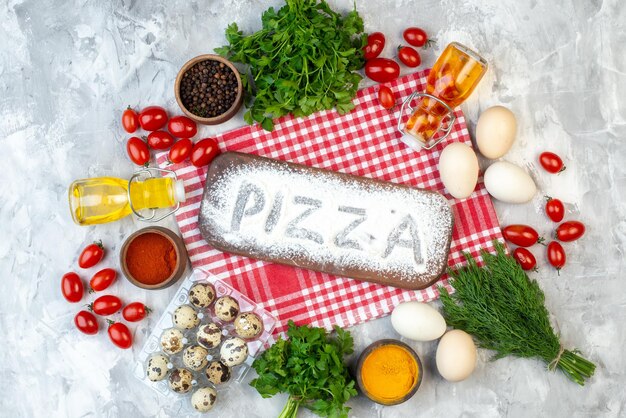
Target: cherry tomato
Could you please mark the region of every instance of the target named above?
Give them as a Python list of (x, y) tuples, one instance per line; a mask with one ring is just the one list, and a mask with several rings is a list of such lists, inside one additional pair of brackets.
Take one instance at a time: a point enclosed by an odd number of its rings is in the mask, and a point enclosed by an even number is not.
[(86, 269), (94, 266), (101, 261), (104, 256), (104, 248), (101, 241), (97, 241), (92, 244), (88, 245), (81, 253), (78, 260), (79, 267)]
[(217, 143), (215, 139), (211, 138), (206, 138), (201, 140), (194, 145), (192, 150), (190, 159), (192, 164), (197, 167), (202, 167), (207, 165), (220, 153), (219, 148)]
[(148, 136), (147, 140), (149, 147), (156, 150), (164, 150), (170, 148), (174, 144), (175, 140), (173, 136), (169, 133), (165, 131), (160, 130), (151, 132)]
[(94, 275), (90, 281), (90, 287), (92, 291), (100, 291), (104, 290), (110, 286), (116, 279), (117, 273), (114, 269), (106, 268), (99, 271)]
[(162, 128), (166, 125), (168, 119), (166, 110), (159, 106), (149, 106), (144, 109), (139, 113), (138, 118), (141, 128), (147, 131), (154, 131), (158, 130)]
[(415, 67), (419, 66), (421, 62), (421, 58), (418, 52), (414, 49), (408, 46), (399, 46), (398, 49), (398, 57), (402, 63), (409, 67)]
[(509, 225), (502, 230), (503, 235), (506, 240), (512, 243), (521, 247), (529, 247), (537, 243), (542, 243), (544, 238), (539, 238), (538, 234), (532, 227), (525, 225)]
[(139, 125), (139, 120), (138, 115), (130, 106), (122, 113), (122, 125), (124, 130), (129, 133), (133, 133), (137, 130)]
[(76, 327), (82, 332), (88, 335), (93, 335), (98, 333), (99, 328), (97, 320), (95, 316), (90, 312), (82, 310), (75, 315), (74, 322)]
[(61, 287), (62, 293), (65, 298), (68, 302), (73, 303), (79, 302), (82, 298), (84, 293), (84, 287), (82, 281), (78, 275), (74, 272), (70, 272), (63, 275), (62, 280)]
[(567, 221), (558, 226), (556, 232), (556, 238), (561, 241), (565, 242), (569, 242), (574, 241), (578, 239), (583, 236), (585, 232), (585, 228), (584, 224), (578, 221)]
[(150, 157), (150, 152), (147, 144), (141, 139), (137, 137), (131, 137), (127, 143), (127, 153), (129, 157), (132, 162), (138, 165), (143, 166), (149, 163)]
[(132, 335), (130, 331), (126, 325), (122, 323), (118, 322), (109, 321), (109, 326), (107, 331), (110, 339), (113, 343), (113, 344), (122, 349), (129, 349), (132, 345)]
[(103, 295), (94, 300), (92, 304), (88, 305), (89, 309), (98, 315), (102, 316), (106, 316), (111, 315), (119, 311), (122, 307), (122, 303), (120, 299), (116, 296), (112, 295)]
[(547, 249), (547, 255), (549, 263), (559, 271), (565, 265), (566, 261), (566, 255), (564, 250), (560, 243), (556, 242), (557, 241), (553, 241), (548, 244)]
[(395, 61), (384, 58), (373, 58), (365, 63), (365, 73), (367, 77), (374, 81), (381, 83), (392, 81), (398, 77), (400, 73), (400, 67)]
[(433, 39), (429, 39), (425, 31), (420, 28), (414, 27), (409, 27), (403, 32), (403, 36), (407, 43), (413, 46), (418, 47), (423, 47), (427, 48), (434, 44), (435, 40)]
[(381, 85), (378, 92), (378, 100), (381, 106), (386, 109), (393, 109), (395, 106), (396, 99), (391, 89), (387, 86)]
[(170, 150), (168, 158), (171, 163), (179, 163), (185, 161), (190, 155), (193, 149), (193, 145), (192, 141), (188, 138), (183, 138), (175, 143)]
[(532, 253), (528, 249), (521, 247), (517, 247), (513, 252), (513, 256), (520, 265), (522, 269), (527, 271), (530, 270), (536, 270), (536, 259)]
[(176, 116), (169, 119), (167, 126), (168, 126), (168, 130), (174, 137), (181, 138), (190, 138), (196, 135), (197, 131), (197, 126), (195, 122), (191, 119), (185, 116)]
[(562, 159), (554, 153), (550, 152), (544, 152), (540, 154), (539, 160), (544, 169), (550, 173), (556, 174), (561, 172), (565, 170), (566, 168), (563, 163)]
[(132, 322), (136, 322), (140, 321), (146, 317), (151, 311), (150, 309), (140, 302), (134, 302), (129, 304), (123, 309), (122, 314), (125, 320)]
[(565, 211), (563, 203), (558, 199), (556, 199), (546, 196), (547, 201), (545, 209), (547, 216), (554, 222), (561, 222), (564, 217)]
[(364, 59), (369, 60), (378, 57), (381, 53), (384, 48), (385, 44), (385, 37), (383, 33), (379, 32), (375, 32), (368, 35), (367, 40), (367, 45), (363, 48), (364, 54)]

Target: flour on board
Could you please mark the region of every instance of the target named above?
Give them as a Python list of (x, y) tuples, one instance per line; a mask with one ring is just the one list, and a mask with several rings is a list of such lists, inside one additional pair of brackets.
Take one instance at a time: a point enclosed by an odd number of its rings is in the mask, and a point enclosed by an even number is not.
[(338, 177), (333, 172), (308, 170), (304, 167), (289, 165), (273, 160), (263, 159), (251, 164), (232, 165), (221, 172), (207, 188), (201, 210), (201, 229), (209, 231), (225, 243), (241, 252), (266, 259), (290, 260), (295, 266), (303, 257), (321, 266), (332, 265), (342, 270), (372, 271), (380, 274), (393, 273), (405, 280), (415, 280), (416, 275), (427, 275), (435, 269), (441, 269), (441, 257), (447, 255), (452, 215), (445, 199), (439, 194), (383, 183), (364, 182), (359, 178)]

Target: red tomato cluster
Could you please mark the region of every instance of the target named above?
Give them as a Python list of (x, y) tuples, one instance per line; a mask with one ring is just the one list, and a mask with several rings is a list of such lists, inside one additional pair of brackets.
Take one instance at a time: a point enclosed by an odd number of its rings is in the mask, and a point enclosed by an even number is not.
[(201, 167), (208, 165), (219, 152), (219, 146), (214, 138), (205, 138), (194, 144), (191, 139), (198, 131), (196, 123), (191, 119), (182, 115), (169, 118), (165, 109), (159, 106), (148, 106), (138, 113), (129, 107), (122, 113), (122, 126), (127, 133), (134, 133), (140, 128), (150, 133), (143, 139), (137, 136), (130, 137), (126, 145), (128, 156), (133, 163), (142, 166), (147, 166), (150, 161), (150, 149), (161, 151), (169, 150), (168, 158), (171, 164), (179, 164), (189, 159), (194, 166)]
[[(514, 250), (512, 254), (524, 270), (536, 270), (536, 258), (528, 248), (537, 243), (544, 245), (544, 239), (539, 236), (535, 229), (527, 225), (510, 225), (502, 229), (504, 238), (511, 243), (520, 246)], [(561, 244), (558, 241), (568, 242), (576, 240), (584, 235), (585, 227), (581, 222), (575, 221), (569, 221), (561, 224), (557, 227), (555, 236), (557, 241), (551, 241), (547, 246), (547, 258), (549, 263), (559, 271), (565, 265), (566, 259), (566, 254)]]
[[(558, 272), (566, 263), (567, 257), (561, 242), (569, 242), (577, 240), (585, 234), (585, 227), (583, 223), (578, 221), (570, 221), (562, 222), (565, 216), (565, 208), (561, 200), (546, 195), (545, 212), (549, 219), (558, 224), (553, 237), (557, 240), (548, 242), (546, 256), (548, 261)], [(505, 240), (519, 246), (511, 253), (524, 270), (536, 270), (536, 257), (526, 248), (538, 243), (544, 245), (543, 240), (532, 227), (525, 225), (509, 225), (502, 230)], [(554, 174), (562, 172), (565, 168), (562, 159), (557, 155), (551, 152), (544, 152), (540, 154), (539, 161), (542, 167), (548, 172)]]
[[(514, 250), (513, 257), (517, 260), (524, 270), (534, 270), (536, 266), (536, 260), (533, 254), (524, 247), (529, 247), (537, 243), (543, 244), (543, 238), (539, 238), (538, 234), (532, 227), (525, 225), (509, 225), (503, 229), (503, 235), (506, 240), (521, 247)], [(547, 246), (547, 258), (549, 263), (559, 271), (565, 265), (566, 260), (566, 254), (561, 244), (558, 241), (564, 242), (569, 242), (574, 241), (583, 236), (585, 232), (585, 228), (584, 224), (578, 221), (569, 221), (561, 223), (556, 229), (555, 234), (556, 241), (551, 241)], [(563, 217), (563, 208), (558, 211), (561, 221)]]
[[(577, 240), (585, 234), (585, 227), (583, 223), (578, 221), (569, 221), (561, 223), (565, 216), (565, 209), (561, 200), (546, 196), (545, 214), (555, 223), (560, 223), (555, 230), (555, 240), (547, 244), (547, 258), (549, 263), (559, 271), (566, 264), (566, 253), (560, 242), (569, 242)], [(537, 243), (543, 244), (543, 240), (534, 229), (526, 225), (511, 225), (503, 228), (503, 235), (506, 240), (520, 247), (515, 249), (512, 254), (524, 270), (536, 270), (536, 260), (533, 254), (524, 247), (529, 247)], [(540, 155), (539, 160), (544, 169), (550, 173), (559, 173), (565, 169), (563, 162), (559, 156), (550, 152), (545, 152)]]
[(516, 224), (518, 225), (510, 225), (502, 229), (503, 237), (508, 241), (518, 246), (520, 246), (513, 251), (512, 255), (522, 267), (525, 270), (531, 270), (536, 271), (536, 257), (525, 247), (530, 247), (537, 243), (542, 244), (544, 240), (537, 232), (534, 228), (526, 225)]
[[(365, 72), (366, 76), (376, 82), (383, 83), (392, 81), (399, 77), (400, 73), (400, 67), (398, 63), (391, 59), (379, 57), (384, 49), (386, 41), (384, 33), (379, 32), (370, 33), (367, 39), (367, 44), (363, 47), (364, 57), (366, 61), (365, 68)], [(426, 48), (431, 45), (434, 41), (429, 39), (426, 33), (422, 29), (414, 27), (410, 27), (403, 32), (403, 36), (406, 42), (413, 46)], [(400, 45), (397, 50), (397, 56), (398, 60), (408, 67), (415, 68), (421, 64), (421, 58), (418, 52), (413, 47)], [(381, 86), (378, 95), (379, 102), (382, 107), (389, 110), (395, 107), (396, 99), (391, 89), (386, 86)]]
[[(132, 302), (125, 306), (120, 298), (114, 295), (107, 294), (98, 297), (91, 303), (87, 305), (88, 310), (81, 310), (74, 316), (74, 323), (77, 329), (87, 335), (95, 335), (100, 331), (97, 316), (109, 316), (121, 311), (124, 319), (129, 322), (139, 322), (152, 311), (140, 302)], [(64, 297), (69, 303), (78, 303), (83, 299), (85, 291), (83, 281), (77, 273), (69, 272), (62, 276), (61, 285), (61, 290)], [(132, 347), (132, 334), (127, 325), (107, 319), (109, 325), (107, 330), (109, 337), (113, 344), (122, 349), (126, 349)], [(96, 266), (103, 258), (105, 254), (104, 247), (100, 241), (85, 247), (79, 255), (78, 264), (80, 268), (87, 269)], [(105, 291), (116, 281), (117, 273), (113, 268), (105, 268), (96, 272), (89, 282), (89, 293)]]

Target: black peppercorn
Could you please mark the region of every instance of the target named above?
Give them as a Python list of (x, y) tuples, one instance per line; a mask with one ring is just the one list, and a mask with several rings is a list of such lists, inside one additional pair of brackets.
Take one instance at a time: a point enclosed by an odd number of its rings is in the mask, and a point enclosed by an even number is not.
[(232, 107), (237, 95), (238, 85), (235, 73), (225, 64), (217, 61), (207, 60), (195, 64), (183, 75), (180, 86), (180, 95), (183, 106), (196, 115), (202, 117), (215, 117), (220, 115)]

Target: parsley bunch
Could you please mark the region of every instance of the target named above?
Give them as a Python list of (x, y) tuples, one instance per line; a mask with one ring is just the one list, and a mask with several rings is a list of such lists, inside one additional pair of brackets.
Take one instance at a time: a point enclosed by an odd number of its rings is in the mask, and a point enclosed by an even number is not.
[(514, 258), (506, 255), (502, 244), (495, 241), (496, 254), (491, 254), (485, 251), (480, 252), (486, 265), (479, 267), (473, 257), (466, 255), (468, 266), (451, 273), (452, 277), (450, 283), (455, 289), (455, 294), (449, 294), (445, 288), (440, 287), (444, 316), (448, 325), (465, 331), (474, 336), (481, 347), (495, 351), (494, 360), (510, 355), (527, 358), (537, 358), (544, 361), (550, 370), (560, 369), (572, 380), (581, 385), (595, 373), (595, 365), (578, 354), (577, 350), (565, 350), (551, 325), (548, 312), (544, 305), (545, 295), (535, 280), (530, 280), (524, 271)]
[(326, 417), (347, 417), (350, 408), (344, 405), (351, 397), (356, 396), (355, 382), (349, 375), (347, 367), (343, 361), (344, 356), (353, 352), (353, 339), (349, 332), (335, 326), (336, 335), (332, 339), (324, 329), (305, 326), (297, 326), (290, 320), (287, 334), (288, 340), (279, 338), (277, 342), (254, 361), (252, 366), (259, 376), (250, 383), (265, 399), (282, 392), (289, 394), (289, 400), (278, 418), (291, 418), (296, 417), (299, 406), (306, 407), (318, 415)]
[(363, 50), (367, 37), (363, 32), (363, 22), (355, 8), (344, 17), (331, 9), (325, 0), (286, 0), (286, 5), (276, 11), (271, 7), (262, 14), (262, 30), (245, 37), (235, 22), (227, 27), (226, 36), (229, 45), (214, 49), (217, 53), (233, 61), (249, 65), (250, 74), (242, 77), (248, 96), (256, 96), (243, 117), (248, 124), (259, 123), (267, 130), (273, 130), (273, 118), (290, 113), (297, 117), (306, 116), (318, 111), (335, 108), (342, 114), (354, 109), (352, 101), (362, 77), (356, 71), (364, 67)]

